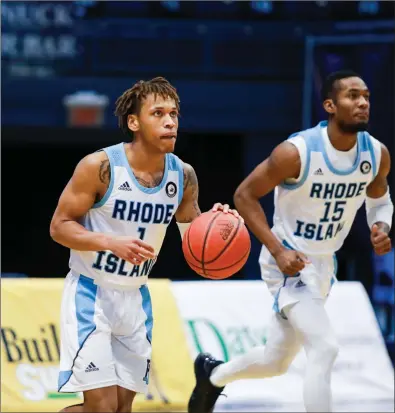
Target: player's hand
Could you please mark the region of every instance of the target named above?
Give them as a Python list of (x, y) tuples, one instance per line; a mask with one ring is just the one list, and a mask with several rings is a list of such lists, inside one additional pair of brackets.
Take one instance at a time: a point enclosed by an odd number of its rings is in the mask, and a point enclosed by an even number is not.
[(219, 210), (225, 213), (225, 214), (229, 213), (233, 214), (236, 218), (240, 218), (243, 223), (244, 223), (244, 220), (240, 215), (236, 209), (230, 209), (230, 206), (227, 204), (215, 203), (212, 209), (213, 212), (219, 211)]
[(392, 246), (391, 245), (391, 240), (388, 234), (384, 231), (376, 224), (375, 223), (372, 227), (371, 234), (371, 240), (374, 250), (377, 255), (383, 255), (391, 251)]
[(153, 247), (138, 239), (130, 237), (122, 236), (120, 237), (115, 237), (110, 239), (109, 249), (118, 257), (135, 265), (139, 265), (148, 260), (149, 259), (155, 259), (156, 257), (155, 252)]
[(274, 257), (279, 268), (282, 273), (288, 276), (296, 276), (300, 271), (304, 269), (305, 265), (312, 263), (308, 259), (306, 255), (300, 252), (293, 250), (288, 249), (284, 249), (274, 256)]

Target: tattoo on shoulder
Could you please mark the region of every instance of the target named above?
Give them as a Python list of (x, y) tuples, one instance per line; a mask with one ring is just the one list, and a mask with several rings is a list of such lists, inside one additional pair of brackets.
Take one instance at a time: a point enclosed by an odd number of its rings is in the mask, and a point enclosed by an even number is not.
[(184, 183), (183, 188), (184, 186), (184, 192), (185, 190), (188, 186), (189, 182), (189, 174), (186, 167), (184, 167), (183, 170)]
[(110, 181), (111, 174), (110, 163), (108, 159), (102, 161), (100, 166), (99, 173), (99, 177), (101, 182), (105, 184), (108, 184)]
[(192, 188), (192, 192), (197, 198), (199, 188), (198, 187), (198, 181), (197, 176), (195, 171), (192, 167), (188, 165), (188, 166), (184, 168), (184, 188), (185, 190), (188, 186)]

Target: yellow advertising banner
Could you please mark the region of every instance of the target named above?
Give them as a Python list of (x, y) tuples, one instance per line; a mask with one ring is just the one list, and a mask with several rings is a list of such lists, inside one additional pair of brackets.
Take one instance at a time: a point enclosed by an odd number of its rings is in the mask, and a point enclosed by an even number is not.
[[(63, 279), (3, 279), (1, 295), (1, 412), (56, 412), (69, 405), (83, 402), (81, 394), (61, 394), (57, 392), (57, 385), (59, 366), (60, 332), (60, 307), (63, 284)], [(147, 395), (137, 395), (133, 410), (144, 412), (185, 410), (188, 398), (194, 384), (193, 363), (189, 352), (183, 327), (176, 303), (170, 288), (170, 280), (153, 280), (148, 283), (152, 299), (154, 320), (153, 339), (153, 358), (151, 366), (149, 391)]]

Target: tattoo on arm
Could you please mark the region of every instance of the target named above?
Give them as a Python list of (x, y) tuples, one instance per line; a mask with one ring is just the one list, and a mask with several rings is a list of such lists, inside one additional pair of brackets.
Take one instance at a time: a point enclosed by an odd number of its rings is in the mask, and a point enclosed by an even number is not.
[(189, 184), (190, 179), (189, 178), (190, 173), (188, 169), (188, 172), (184, 166), (183, 172), (184, 178), (184, 183), (183, 187), (184, 191), (185, 191)]
[[(197, 177), (195, 172), (193, 168), (189, 165), (184, 165), (184, 193), (188, 190), (188, 205), (181, 214), (177, 215), (177, 222), (182, 223), (188, 223), (193, 221), (197, 216), (202, 215), (198, 203), (198, 198), (199, 190)], [(190, 195), (192, 198), (191, 200)]]
[(110, 163), (108, 159), (102, 161), (100, 166), (99, 173), (99, 177), (101, 182), (105, 184), (108, 184), (110, 181), (111, 174)]
[(187, 183), (190, 188), (191, 188), (193, 200), (193, 207), (197, 216), (201, 215), (201, 212), (198, 203), (198, 199), (199, 189), (197, 177), (196, 173), (193, 168), (188, 168), (187, 173)]
[(180, 223), (191, 223), (197, 216), (201, 215), (201, 211), (196, 201), (195, 203), (194, 201), (193, 208), (195, 212), (195, 215), (193, 216), (189, 214), (185, 216), (179, 217), (177, 217), (177, 222)]
[(184, 170), (184, 178), (186, 173), (186, 185), (184, 182), (184, 188), (187, 188), (187, 186), (191, 186), (193, 196), (197, 199), (198, 195), (198, 190), (199, 190), (198, 186), (198, 182), (196, 174), (193, 168), (191, 167), (187, 169), (187, 171)]

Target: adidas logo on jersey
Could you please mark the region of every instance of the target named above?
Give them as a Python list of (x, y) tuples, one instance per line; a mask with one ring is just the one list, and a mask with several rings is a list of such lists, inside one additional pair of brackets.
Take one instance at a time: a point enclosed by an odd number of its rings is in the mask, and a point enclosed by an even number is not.
[(88, 372), (97, 371), (100, 369), (98, 368), (97, 368), (93, 362), (90, 362), (90, 364), (88, 366), (85, 370), (85, 372)]
[(323, 172), (321, 168), (318, 168), (314, 173), (314, 175), (323, 175)]
[(127, 181), (125, 182), (121, 185), (120, 185), (118, 189), (120, 190), (131, 191), (132, 191), (132, 190), (128, 182)]

